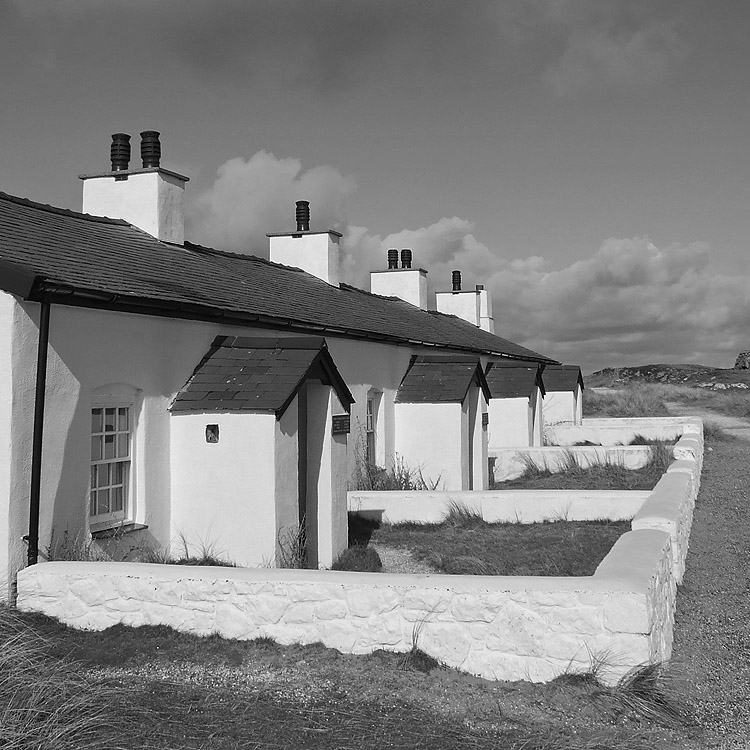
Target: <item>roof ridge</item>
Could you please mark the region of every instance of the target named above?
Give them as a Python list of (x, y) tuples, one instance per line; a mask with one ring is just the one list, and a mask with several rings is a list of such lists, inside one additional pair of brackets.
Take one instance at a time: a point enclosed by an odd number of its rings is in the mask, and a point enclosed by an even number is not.
[(133, 226), (128, 222), (122, 219), (113, 218), (89, 214), (34, 201), (30, 199), (16, 196), (0, 191), (0, 199), (5, 201), (59, 215), (95, 222), (117, 225)]

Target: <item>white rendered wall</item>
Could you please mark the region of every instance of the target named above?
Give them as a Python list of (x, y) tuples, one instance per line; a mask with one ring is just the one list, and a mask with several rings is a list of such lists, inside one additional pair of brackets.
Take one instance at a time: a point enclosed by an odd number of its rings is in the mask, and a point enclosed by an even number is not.
[(83, 188), (83, 212), (94, 215), (123, 219), (161, 240), (183, 245), (185, 216), (184, 203), (185, 180), (161, 170), (128, 174), (125, 178), (116, 180), (114, 176), (97, 176), (84, 179)]
[(395, 452), (404, 457), (411, 470), (421, 470), (427, 483), (438, 482), (438, 489), (453, 490), (467, 489), (463, 483), (465, 453), (462, 446), (464, 432), (462, 422), (463, 412), (461, 403), (395, 403)]
[(489, 448), (522, 447), (528, 447), (532, 445), (532, 433), (529, 422), (531, 418), (530, 399), (526, 397), (516, 398), (494, 398), (490, 400), (488, 408), (489, 416)]
[(545, 428), (545, 436), (549, 445), (572, 445), (577, 442), (588, 441), (606, 446), (627, 445), (637, 435), (653, 439), (672, 439), (683, 434), (687, 425), (696, 423), (696, 417), (658, 417), (654, 418), (583, 418), (580, 426), (571, 423), (550, 425)]
[[(274, 565), (277, 534), (275, 486), (275, 440), (276, 420), (273, 413), (206, 413), (196, 414), (176, 413), (171, 418), (172, 509), (171, 538), (176, 552), (180, 551), (182, 537), (197, 550), (202, 546), (214, 550), (217, 555), (244, 566)], [(205, 437), (206, 424), (219, 424), (219, 443), (207, 443)], [(296, 510), (297, 493), (288, 499)]]
[(479, 298), (479, 327), (491, 333), (494, 333), (494, 322), (492, 310), (492, 303), (490, 293), (485, 289), (477, 290)]
[(575, 393), (572, 391), (547, 391), (543, 403), (542, 411), (544, 426), (562, 423), (576, 423), (581, 421), (579, 417), (577, 421), (578, 406)]
[(630, 520), (635, 516), (652, 493), (647, 491), (539, 490), (490, 490), (486, 491), (384, 491), (380, 492), (350, 491), (348, 495), (349, 510), (391, 524), (410, 522), (425, 523), (439, 523), (444, 520), (452, 505), (456, 504), (481, 514), (482, 518), (489, 523), (533, 523), (559, 520), (582, 521), (605, 519), (616, 520)]
[(0, 291), (0, 425), (2, 429), (0, 436), (0, 546), (0, 591), (8, 591), (9, 576), (8, 571), (9, 560), (7, 552), (9, 548), (10, 536), (9, 520), (10, 502), (13, 480), (12, 462), (13, 458), (13, 434), (10, 428), (12, 423), (13, 381), (13, 325), (16, 308), (15, 298), (10, 295)]
[(449, 292), (437, 292), (435, 296), (436, 302), (436, 308), (439, 312), (456, 316), (465, 320), (479, 327), (481, 322), (480, 315), (480, 296), (479, 292), (473, 290), (471, 291)]
[(276, 235), (269, 237), (269, 257), (272, 262), (299, 268), (334, 286), (339, 286), (339, 236), (332, 232), (315, 232), (307, 233)]
[[(27, 307), (11, 295), (0, 291), (0, 343), (2, 359), (0, 389), (0, 409), (7, 440), (0, 449), (0, 478), (3, 493), (0, 497), (0, 541), (6, 545), (0, 554), (0, 587), (6, 586), (5, 591), (0, 590), (0, 598), (12, 594), (17, 570), (26, 565), (27, 547), (22, 538), (29, 532), (30, 481), (33, 433), (39, 312), (39, 304)], [(42, 475), (42, 499), (49, 487)], [(45, 538), (40, 537), (40, 550), (44, 552)], [(42, 514), (48, 509), (42, 504)]]
[(544, 427), (543, 420), (543, 397), (540, 389), (537, 386), (533, 391), (532, 402), (531, 406), (532, 412), (532, 446), (539, 446), (543, 445), (543, 431)]
[(367, 395), (373, 388), (381, 393), (376, 429), (376, 454), (379, 466), (390, 466), (396, 454), (395, 437), (395, 397), (399, 386), (408, 368), (410, 357), (414, 350), (406, 347), (326, 337), (331, 355), (355, 400), (351, 407), (351, 432), (349, 436), (348, 465), (348, 479), (356, 475), (356, 461), (364, 456)]
[[(95, 391), (114, 384), (128, 384), (142, 393), (135, 450), (138, 462), (134, 469), (137, 479), (132, 521), (148, 525), (145, 540), (161, 547), (171, 541), (170, 417), (167, 406), (185, 383), (217, 334), (227, 333), (226, 326), (52, 305), (45, 413), (40, 518), (40, 550), (46, 551), (54, 528), (56, 542), (66, 534), (81, 543), (87, 539), (91, 417), (90, 411)], [(28, 483), (31, 448), (37, 340), (38, 304), (24, 302), (18, 308), (24, 319), (15, 325), (20, 337), (16, 358), (20, 372), (15, 383), (13, 428), (18, 456), (13, 463), (18, 479), (11, 512), (11, 538), (19, 540), (28, 532)], [(22, 563), (21, 548), (15, 554), (15, 567)]]
[(486, 408), (486, 403), (483, 395), (478, 387), (471, 386), (462, 405), (462, 437), (461, 441), (462, 459), (462, 489), (482, 490), (487, 488), (488, 477), (487, 430), (482, 424), (482, 413)]
[(370, 275), (371, 293), (385, 296), (394, 296), (423, 309), (427, 309), (427, 272), (422, 269), (392, 269), (380, 271), (373, 271)]
[(511, 448), (493, 448), (488, 451), (490, 457), (495, 459), (494, 466), (494, 480), (498, 482), (519, 478), (524, 473), (527, 460), (531, 460), (540, 468), (547, 468), (553, 473), (562, 471), (572, 450), (582, 467), (608, 462), (614, 463), (629, 469), (640, 468), (646, 464), (650, 455), (649, 446), (639, 445), (637, 446), (602, 447), (596, 446), (553, 446), (533, 447), (525, 449)]

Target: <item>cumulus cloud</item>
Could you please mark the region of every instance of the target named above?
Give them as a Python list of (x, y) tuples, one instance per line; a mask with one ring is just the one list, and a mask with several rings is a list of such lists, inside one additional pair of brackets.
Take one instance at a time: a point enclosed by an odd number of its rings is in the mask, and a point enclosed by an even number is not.
[(221, 165), (211, 188), (196, 199), (188, 225), (189, 234), (196, 242), (209, 244), (227, 250), (262, 255), (267, 254), (266, 232), (294, 230), (295, 200), (311, 200), (312, 229), (342, 228), (346, 215), (346, 200), (355, 187), (354, 179), (343, 175), (332, 166), (319, 166), (303, 171), (301, 161), (294, 158), (279, 158), (265, 151), (260, 151), (247, 159), (236, 157)]
[(451, 270), (461, 269), (466, 290), (481, 282), (492, 294), (497, 334), (562, 361), (580, 363), (587, 371), (609, 366), (655, 362), (697, 362), (731, 367), (736, 351), (747, 346), (747, 322), (750, 318), (750, 278), (715, 273), (709, 245), (699, 242), (658, 246), (647, 237), (608, 238), (591, 255), (562, 268), (556, 268), (544, 257), (508, 258), (476, 238), (474, 224), (459, 217), (444, 217), (425, 227), (408, 229), (382, 237), (347, 221), (347, 200), (356, 187), (353, 179), (326, 165), (305, 170), (298, 159), (281, 158), (262, 150), (249, 158), (234, 158), (220, 167), (214, 185), (198, 199), (189, 233), (191, 239), (225, 249), (264, 255), (267, 247), (266, 232), (293, 229), (295, 199), (310, 199), (314, 229), (336, 228), (344, 234), (340, 259), (343, 281), (369, 290), (369, 270), (385, 268), (386, 249), (410, 247), (413, 252), (415, 265), (428, 269), (429, 291), (450, 289)]

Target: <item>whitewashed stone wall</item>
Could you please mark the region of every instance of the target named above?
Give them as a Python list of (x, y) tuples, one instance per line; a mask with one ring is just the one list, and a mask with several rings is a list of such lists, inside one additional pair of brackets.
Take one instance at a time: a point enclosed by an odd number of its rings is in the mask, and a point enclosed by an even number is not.
[(488, 523), (533, 523), (558, 520), (584, 521), (604, 519), (615, 520), (629, 520), (633, 518), (650, 495), (649, 491), (535, 490), (492, 490), (447, 492), (429, 491), (348, 491), (348, 509), (386, 523), (402, 523), (406, 522), (439, 523), (444, 519), (452, 504), (479, 513)]
[(650, 417), (648, 418), (584, 418), (581, 424), (563, 423), (552, 425), (545, 425), (544, 436), (547, 445), (569, 446), (582, 442), (587, 441), (605, 446), (626, 445), (637, 435), (655, 439), (672, 439), (683, 434), (686, 427), (695, 427), (700, 420), (694, 417)]
[(638, 469), (646, 464), (650, 455), (648, 446), (619, 446), (615, 447), (585, 446), (564, 447), (560, 446), (547, 446), (543, 447), (532, 447), (521, 450), (517, 448), (499, 449), (489, 449), (488, 456), (494, 459), (494, 476), (495, 482), (507, 481), (522, 476), (529, 460), (541, 468), (547, 468), (554, 473), (562, 470), (572, 450), (579, 463), (584, 467), (606, 462), (616, 463), (628, 469)]
[[(594, 576), (570, 578), (360, 574), (330, 571), (301, 571), (262, 569), (216, 569), (124, 563), (53, 562), (36, 565), (18, 573), (18, 606), (21, 610), (42, 612), (76, 628), (101, 630), (119, 623), (133, 626), (160, 624), (200, 635), (219, 634), (227, 638), (250, 639), (267, 636), (283, 644), (319, 642), (347, 653), (367, 653), (383, 648), (399, 652), (411, 650), (415, 637), (421, 649), (448, 665), (490, 679), (547, 681), (571, 668), (586, 670), (593, 655), (608, 655), (612, 681), (636, 664), (668, 658), (671, 641), (672, 611), (660, 602), (674, 596), (669, 538), (663, 531), (644, 530), (624, 535)], [(636, 573), (631, 561), (638, 560)]]

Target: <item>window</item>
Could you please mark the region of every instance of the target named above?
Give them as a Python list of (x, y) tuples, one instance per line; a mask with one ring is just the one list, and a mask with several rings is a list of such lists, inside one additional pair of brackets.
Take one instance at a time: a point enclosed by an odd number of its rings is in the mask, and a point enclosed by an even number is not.
[(376, 465), (376, 425), (375, 402), (374, 395), (368, 395), (366, 406), (366, 422), (365, 426), (366, 440), (366, 459), (368, 467)]
[(128, 502), (131, 473), (132, 417), (132, 403), (92, 407), (91, 413), (91, 477), (89, 497), (89, 520), (91, 524), (108, 523), (124, 520), (128, 513)]

